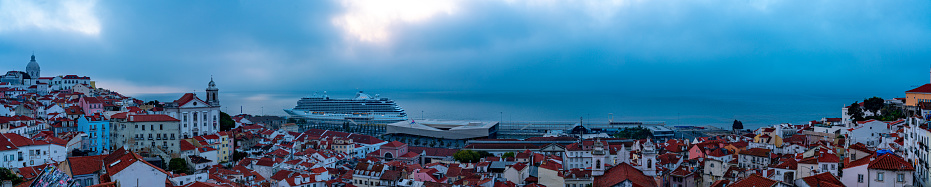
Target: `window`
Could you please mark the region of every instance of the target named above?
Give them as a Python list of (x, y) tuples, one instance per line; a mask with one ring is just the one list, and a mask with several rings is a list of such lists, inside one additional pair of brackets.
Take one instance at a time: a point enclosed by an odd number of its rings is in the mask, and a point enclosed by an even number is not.
[(713, 168), (714, 166), (714, 164), (712, 163), (710, 163), (710, 167)]
[(897, 180), (895, 181), (900, 182), (904, 182), (904, 174), (897, 174)]
[(884, 179), (884, 173), (882, 172), (878, 172), (876, 180), (879, 181), (883, 181)]
[(159, 130), (165, 130), (163, 128), (163, 124), (160, 124), (160, 126)]
[[(145, 126), (143, 124), (142, 128), (143, 132), (145, 130)], [(138, 125), (137, 124), (137, 126), (138, 126)]]

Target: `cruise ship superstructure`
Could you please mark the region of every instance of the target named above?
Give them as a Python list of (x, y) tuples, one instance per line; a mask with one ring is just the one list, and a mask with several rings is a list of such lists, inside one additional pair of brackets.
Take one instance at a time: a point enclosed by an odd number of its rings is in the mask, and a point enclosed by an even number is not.
[(392, 100), (387, 98), (381, 98), (377, 95), (373, 97), (360, 91), (356, 94), (354, 98), (331, 98), (324, 93), (323, 95), (314, 94), (313, 96), (301, 98), (297, 103), (296, 108), (283, 110), (294, 117), (310, 120), (323, 121), (351, 121), (354, 123), (371, 123), (386, 124), (395, 122), (408, 120), (407, 113)]

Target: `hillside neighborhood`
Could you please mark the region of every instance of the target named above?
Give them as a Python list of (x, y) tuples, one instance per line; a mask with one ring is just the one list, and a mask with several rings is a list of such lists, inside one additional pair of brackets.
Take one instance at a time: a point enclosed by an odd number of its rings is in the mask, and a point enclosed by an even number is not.
[[(96, 86), (90, 77), (77, 75), (42, 76), (34, 55), (24, 71), (8, 71), (0, 82), (0, 155), (4, 186), (28, 186), (52, 174), (46, 168), (61, 171), (76, 186), (296, 186), (305, 187), (342, 186), (398, 186), (402, 187), (465, 186), (500, 187), (531, 186), (598, 187), (602, 186), (677, 187), (702, 186), (710, 187), (781, 186), (931, 186), (929, 178), (929, 117), (931, 113), (931, 83), (904, 92), (905, 98), (870, 98), (839, 109), (839, 118), (826, 117), (803, 124), (779, 124), (753, 129), (743, 129), (740, 121), (735, 120), (734, 128), (725, 133), (695, 137), (647, 135), (643, 138), (593, 136), (572, 132), (520, 139), (484, 137), (465, 139), (463, 145), (414, 143), (399, 138), (334, 130), (316, 129), (285, 117), (240, 114), (231, 116), (220, 110), (221, 105), (217, 83), (210, 79), (204, 93), (183, 93), (171, 102), (144, 101)], [(409, 126), (425, 123), (412, 120), (400, 122)], [(465, 125), (488, 128), (489, 124), (470, 123)]]

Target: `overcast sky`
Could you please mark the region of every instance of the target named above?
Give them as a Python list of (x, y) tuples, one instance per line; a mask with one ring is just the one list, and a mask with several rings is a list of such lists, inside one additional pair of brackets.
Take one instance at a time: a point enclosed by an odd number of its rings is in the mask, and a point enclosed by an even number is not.
[(76, 74), (92, 77), (101, 86), (128, 93), (166, 93), (203, 91), (212, 74), (223, 92), (303, 92), (342, 90), (556, 92), (728, 93), (808, 93), (894, 96), (916, 85), (928, 83), (931, 64), (931, 3), (927, 1), (814, 0), (798, 1), (760, 0), (628, 0), (606, 1), (584, 0), (451, 0), (187, 1), (110, 1), (76, 0), (50, 1), (0, 0), (0, 64), (7, 70), (23, 70), (34, 51), (44, 76)]

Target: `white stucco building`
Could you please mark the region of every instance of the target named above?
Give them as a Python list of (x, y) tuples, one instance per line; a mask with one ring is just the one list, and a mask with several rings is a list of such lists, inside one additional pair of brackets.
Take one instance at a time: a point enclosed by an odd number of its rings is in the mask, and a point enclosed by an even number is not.
[(219, 131), (220, 105), (217, 97), (218, 91), (212, 78), (206, 90), (206, 98), (204, 101), (194, 93), (186, 93), (179, 99), (165, 105), (165, 114), (175, 118), (181, 120), (181, 128), (180, 135), (185, 139), (197, 136), (217, 133)]

